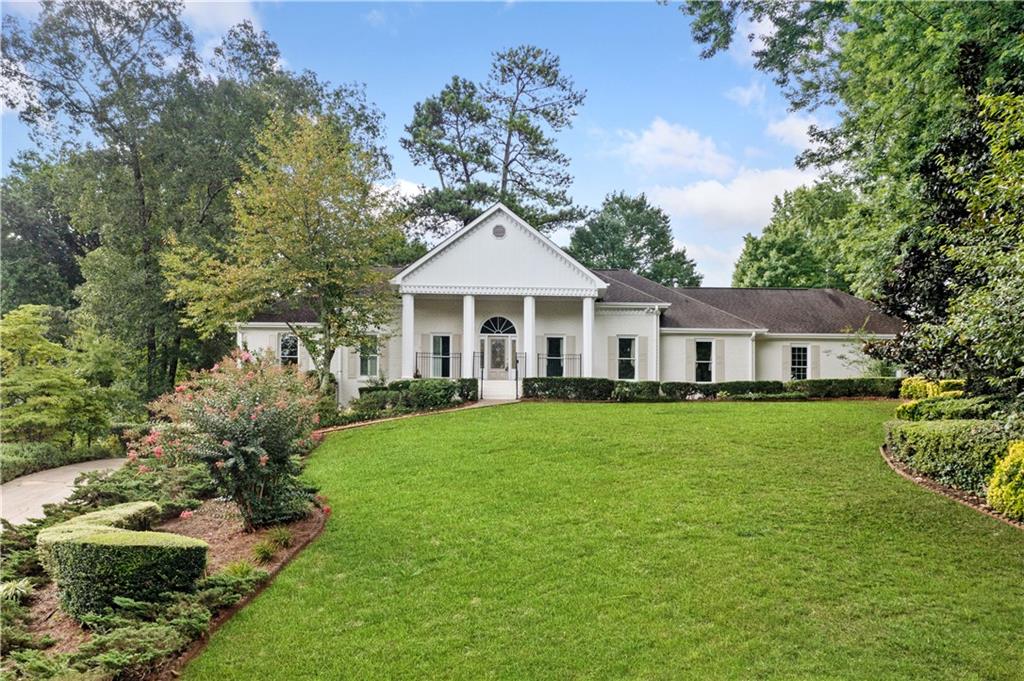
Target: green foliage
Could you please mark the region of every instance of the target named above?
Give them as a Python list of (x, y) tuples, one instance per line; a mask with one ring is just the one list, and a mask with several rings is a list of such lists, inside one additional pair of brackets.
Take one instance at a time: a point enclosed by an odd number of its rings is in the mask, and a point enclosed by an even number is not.
[(723, 391), (718, 393), (715, 399), (734, 401), (748, 401), (752, 402), (765, 401), (803, 401), (809, 399), (805, 393), (797, 392), (761, 393), (751, 392), (734, 394)]
[(803, 393), (812, 398), (874, 397), (894, 398), (898, 396), (903, 379), (891, 377), (868, 377), (866, 378), (827, 379), (811, 379), (792, 381), (785, 384), (786, 391)]
[(896, 418), (901, 420), (916, 421), (950, 419), (985, 419), (990, 417), (998, 406), (987, 397), (957, 398), (953, 397), (935, 396), (905, 402), (896, 408)]
[(459, 390), (459, 383), (446, 379), (419, 379), (412, 382), (403, 397), (404, 406), (414, 411), (424, 411), (444, 408), (452, 406)]
[(293, 533), (286, 527), (281, 526), (272, 528), (268, 531), (266, 536), (268, 541), (277, 548), (282, 549), (289, 548), (293, 542)]
[(714, 383), (671, 382), (662, 382), (661, 387), (663, 395), (668, 399), (673, 401), (716, 397), (721, 391), (732, 395), (751, 393), (766, 394), (783, 393), (785, 385), (779, 381), (765, 381), (733, 381)]
[(523, 380), (523, 397), (528, 398), (551, 399), (581, 401), (607, 401), (611, 399), (616, 383), (610, 379), (598, 378), (540, 377), (531, 377)]
[(151, 501), (159, 504), (162, 520), (178, 516), (182, 511), (197, 508), (203, 499), (214, 497), (217, 490), (205, 465), (197, 463), (177, 466), (150, 459), (145, 463), (132, 462), (118, 470), (86, 473), (81, 476), (63, 508), (70, 512), (103, 508), (115, 504), (142, 501)]
[(998, 461), (988, 485), (986, 496), (988, 504), (994, 509), (1008, 517), (1024, 521), (1024, 442), (1015, 442), (1010, 444), (1008, 453)]
[(616, 381), (610, 399), (614, 401), (623, 402), (639, 402), (656, 401), (660, 399), (660, 383), (657, 381)]
[(735, 266), (731, 285), (738, 287), (830, 287), (849, 291), (850, 287), (843, 273), (855, 270), (857, 265), (845, 263), (844, 242), (851, 237), (843, 221), (855, 198), (851, 190), (826, 182), (809, 187), (801, 187), (774, 199), (772, 219), (759, 236), (745, 235), (743, 250)]
[(891, 456), (917, 472), (941, 483), (977, 494), (983, 494), (997, 462), (1013, 438), (1001, 422), (996, 421), (964, 419), (960, 420), (919, 421), (891, 421), (886, 424), (886, 444)]
[(644, 193), (634, 197), (618, 192), (607, 196), (598, 212), (590, 217), (583, 226), (573, 231), (567, 252), (587, 267), (598, 269), (626, 269), (667, 286), (699, 286), (703, 277), (697, 272), (695, 262), (687, 256), (684, 248), (675, 249), (669, 216), (661, 209), (649, 203)]
[[(270, 356), (255, 357), (245, 351), (237, 351), (209, 371), (194, 372), (188, 381), (152, 404), (151, 408), (163, 419), (191, 431), (187, 441), (191, 455), (204, 462), (220, 492), (237, 505), (247, 529), (283, 522), (303, 516), (309, 511), (311, 495), (297, 479), (298, 467), (294, 457), (307, 451), (312, 444), (309, 438), (315, 419), (315, 391), (293, 367), (281, 366)], [(136, 447), (141, 453), (147, 445), (155, 458), (165, 438), (154, 431)]]
[(0, 483), (31, 473), (79, 462), (117, 456), (118, 448), (109, 445), (87, 447), (81, 446), (73, 447), (49, 443), (30, 443), (6, 442), (0, 444)]
[(267, 538), (255, 544), (252, 548), (252, 555), (254, 560), (260, 564), (266, 564), (271, 562), (275, 557), (278, 550), (278, 546)]
[(463, 402), (474, 402), (479, 400), (479, 381), (475, 378), (463, 378), (457, 380), (458, 388), (458, 397)]
[(441, 233), (451, 229), (453, 224), (467, 224), (494, 201), (502, 201), (535, 226), (545, 231), (572, 224), (581, 214), (567, 194), (572, 179), (567, 171), (569, 159), (557, 149), (554, 137), (569, 127), (586, 95), (562, 71), (559, 58), (546, 50), (526, 44), (495, 53), (487, 81), (478, 85), (457, 75), (436, 95), (416, 104), (412, 120), (405, 128), (406, 136), (401, 141), (415, 165), (426, 167), (437, 174), (439, 187), (430, 189), (417, 198), (415, 205), (421, 229)]
[(140, 502), (120, 505), (83, 515), (41, 531), (36, 539), (44, 563), (58, 584), (63, 610), (77, 618), (112, 604), (117, 596), (149, 601), (158, 598), (166, 591), (189, 591), (205, 570), (207, 547), (205, 542), (175, 534), (144, 531), (161, 512), (155, 503)]
[(899, 396), (904, 399), (909, 399), (914, 400), (937, 396), (940, 391), (937, 382), (931, 381), (923, 377), (918, 376), (906, 377), (901, 385)]
[(115, 675), (119, 678), (141, 678), (160, 661), (184, 648), (190, 640), (174, 627), (166, 624), (140, 622), (94, 636), (80, 647), (70, 659), (71, 667), (82, 672), (96, 670)]
[(34, 586), (31, 580), (27, 578), (21, 578), (16, 580), (6, 581), (0, 583), (0, 602), (7, 606), (11, 604), (19, 604), (25, 601), (31, 597), (34, 591)]

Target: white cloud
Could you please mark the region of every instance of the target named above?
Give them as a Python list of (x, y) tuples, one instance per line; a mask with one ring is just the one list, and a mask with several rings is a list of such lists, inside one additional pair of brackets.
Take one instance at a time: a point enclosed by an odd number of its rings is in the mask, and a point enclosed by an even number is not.
[(738, 25), (731, 45), (728, 51), (735, 61), (741, 64), (751, 66), (755, 63), (754, 51), (763, 48), (765, 38), (773, 35), (776, 29), (771, 20), (763, 19), (756, 21), (745, 17)]
[(804, 115), (792, 113), (783, 118), (769, 123), (765, 131), (769, 135), (781, 142), (802, 151), (811, 146), (808, 130), (811, 125), (818, 125), (819, 121), (812, 115)]
[(675, 239), (675, 248), (685, 248), (687, 255), (697, 262), (697, 269), (704, 277), (702, 284), (706, 286), (729, 286), (734, 265), (742, 250), (742, 243), (728, 249), (723, 249), (707, 244), (685, 242)]
[(363, 15), (363, 19), (371, 26), (377, 28), (385, 25), (388, 20), (387, 15), (382, 11), (378, 9), (374, 9)]
[(752, 105), (758, 105), (764, 102), (766, 91), (764, 84), (755, 80), (745, 87), (739, 86), (731, 88), (725, 92), (725, 97), (730, 100), (735, 102), (746, 109)]
[(256, 28), (260, 28), (259, 18), (254, 3), (248, 0), (227, 0), (223, 1), (209, 0), (202, 1), (186, 0), (183, 11), (183, 18), (199, 33), (209, 33), (222, 34), (228, 29), (245, 20), (249, 20)]
[(698, 221), (708, 230), (726, 237), (737, 237), (748, 231), (757, 233), (768, 221), (771, 215), (773, 198), (799, 186), (812, 183), (818, 175), (813, 171), (785, 168), (762, 170), (743, 168), (727, 183), (716, 180), (702, 180), (679, 187), (655, 186), (647, 192), (654, 202), (661, 206), (674, 218), (680, 221)]
[(394, 191), (398, 196), (405, 198), (410, 198), (418, 196), (425, 191), (425, 187), (409, 180), (398, 178), (390, 189)]
[(730, 173), (735, 163), (730, 157), (718, 151), (715, 143), (711, 138), (701, 136), (698, 132), (680, 125), (672, 124), (657, 116), (650, 126), (638, 134), (631, 131), (619, 131), (626, 141), (618, 150), (629, 162), (648, 172), (660, 169), (673, 169), (706, 173), (715, 176), (723, 176)]

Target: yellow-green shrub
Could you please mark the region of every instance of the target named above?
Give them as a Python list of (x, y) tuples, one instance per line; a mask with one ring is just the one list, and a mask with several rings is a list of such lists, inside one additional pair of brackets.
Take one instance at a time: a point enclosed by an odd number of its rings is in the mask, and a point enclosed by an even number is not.
[(900, 397), (904, 399), (921, 399), (940, 396), (947, 397), (964, 397), (967, 382), (962, 379), (943, 379), (936, 381), (930, 381), (922, 376), (904, 378), (900, 388)]
[(987, 489), (987, 500), (989, 505), (999, 512), (1011, 518), (1024, 520), (1024, 441), (1019, 441), (1010, 444), (1008, 454), (998, 461)]

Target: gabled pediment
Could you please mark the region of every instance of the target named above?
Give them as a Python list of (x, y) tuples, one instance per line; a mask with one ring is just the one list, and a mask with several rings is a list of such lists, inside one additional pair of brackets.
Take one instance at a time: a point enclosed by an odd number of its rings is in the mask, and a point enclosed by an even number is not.
[(417, 261), (406, 268), (391, 280), (402, 292), (419, 293), (471, 293), (547, 295), (556, 296), (598, 296), (608, 284), (575, 260), (550, 240), (502, 204), (496, 204), (471, 223), (450, 236)]

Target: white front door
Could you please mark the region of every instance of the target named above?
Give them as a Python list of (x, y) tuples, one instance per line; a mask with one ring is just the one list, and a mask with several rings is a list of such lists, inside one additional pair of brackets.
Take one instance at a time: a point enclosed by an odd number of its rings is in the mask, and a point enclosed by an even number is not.
[(516, 349), (514, 337), (506, 335), (488, 335), (483, 340), (485, 358), (486, 376), (488, 380), (507, 380), (515, 377), (515, 369)]

